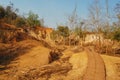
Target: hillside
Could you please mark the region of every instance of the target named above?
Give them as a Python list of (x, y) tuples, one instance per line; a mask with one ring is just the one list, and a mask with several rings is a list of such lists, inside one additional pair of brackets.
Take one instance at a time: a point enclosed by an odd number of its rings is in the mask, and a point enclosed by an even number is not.
[[(1, 46), (0, 51), (1, 49), (0, 55), (1, 59), (0, 64), (0, 68), (1, 72), (3, 71), (4, 72), (6, 72), (7, 70), (8, 73), (12, 71), (10, 70), (14, 70), (18, 69), (20, 71), (25, 68), (27, 67), (30, 68), (39, 66), (39, 67), (45, 64), (48, 64), (49, 62), (50, 54), (49, 56), (50, 49), (46, 47), (44, 47), (44, 44), (40, 42), (33, 40), (26, 40), (24, 41), (18, 42), (15, 44), (0, 44), (0, 48)], [(1, 77), (2, 75), (6, 75), (3, 73), (3, 74), (1, 73)], [(5, 71), (4, 70), (5, 68)]]
[[(85, 75), (87, 74), (86, 71), (89, 66), (90, 68), (89, 64), (93, 63), (90, 69), (90, 71), (95, 69), (93, 68), (92, 68), (94, 65), (94, 61), (92, 61), (92, 57), (88, 57), (88, 53), (89, 52), (89, 54), (93, 54), (92, 53), (91, 51), (86, 51), (87, 50), (79, 47), (76, 48), (72, 47), (67, 47), (67, 49), (66, 50), (62, 52), (62, 56), (58, 60), (54, 61), (51, 63), (49, 62), (51, 57), (50, 56), (51, 49), (46, 47), (40, 43), (38, 45), (38, 42), (34, 41), (31, 42), (37, 45), (34, 45), (34, 47), (31, 47), (29, 50), (25, 51), (23, 55), (17, 57), (8, 64), (6, 69), (2, 70), (1, 69), (0, 78), (1, 79), (6, 80), (10, 79), (15, 80), (60, 80), (58, 79), (67, 80), (83, 80)], [(114, 57), (105, 55), (101, 55), (102, 58), (105, 64), (106, 76), (106, 80), (118, 80), (120, 79), (119, 74), (120, 76), (120, 68), (119, 66), (120, 62), (120, 58), (118, 57)], [(21, 43), (27, 43), (31, 44), (30, 41), (25, 41), (17, 43), (22, 46), (23, 44)], [(97, 65), (102, 65), (101, 64), (101, 63), (99, 64), (99, 60)], [(98, 79), (100, 75), (98, 73)], [(2, 69), (2, 67), (0, 68)], [(90, 78), (89, 76), (88, 78)]]

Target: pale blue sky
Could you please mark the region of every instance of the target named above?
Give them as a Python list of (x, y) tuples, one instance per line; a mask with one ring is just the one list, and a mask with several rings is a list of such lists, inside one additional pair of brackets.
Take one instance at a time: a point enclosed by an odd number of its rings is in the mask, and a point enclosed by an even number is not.
[[(40, 18), (44, 18), (45, 24), (46, 26), (51, 27), (56, 27), (56, 24), (65, 24), (67, 20), (67, 15), (70, 15), (74, 9), (75, 8), (75, 4), (77, 4), (77, 13), (80, 18), (83, 19), (88, 17), (88, 8), (93, 1), (94, 0), (0, 0), (0, 5), (6, 6), (7, 5), (8, 5), (10, 1), (14, 4), (14, 7), (19, 9), (19, 12), (22, 16), (24, 12), (25, 13), (29, 13), (27, 12), (32, 11), (37, 14), (38, 14)], [(108, 0), (109, 2), (110, 12), (112, 16), (113, 14), (113, 10), (117, 2), (119, 2), (120, 0)], [(105, 7), (105, 0), (99, 0), (101, 1), (101, 5), (104, 10)]]

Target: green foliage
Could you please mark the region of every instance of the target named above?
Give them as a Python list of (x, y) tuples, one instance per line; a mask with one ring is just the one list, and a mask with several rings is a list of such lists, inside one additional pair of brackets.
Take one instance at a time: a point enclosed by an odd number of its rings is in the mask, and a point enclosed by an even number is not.
[(77, 35), (81, 38), (83, 38), (85, 34), (84, 33), (83, 28), (84, 22), (81, 22), (78, 24), (79, 25), (75, 27), (75, 29), (74, 33)]
[(18, 16), (16, 12), (18, 11), (18, 9), (14, 9), (13, 6), (12, 2), (10, 5), (9, 5), (5, 8), (1, 6), (0, 7), (0, 19), (5, 22), (11, 24), (12, 24), (13, 20), (15, 20)]
[(18, 15), (17, 16), (16, 10), (18, 10), (13, 8), (13, 4), (11, 4), (7, 6), (5, 10), (5, 18), (7, 18), (6, 21), (7, 23), (12, 24), (12, 21), (16, 19)]
[(55, 40), (56, 39), (61, 36), (66, 37), (70, 36), (69, 35), (69, 28), (66, 26), (58, 26), (56, 30), (53, 31), (51, 35), (51, 39)]
[(58, 26), (57, 29), (58, 33), (62, 36), (64, 37), (68, 37), (69, 35), (69, 28), (66, 26)]
[(119, 41), (120, 41), (120, 27), (119, 27), (115, 28), (115, 29), (113, 33), (113, 39)]
[(27, 18), (23, 17), (21, 17), (21, 16), (17, 14), (18, 10), (19, 9), (14, 8), (12, 3), (11, 3), (7, 6), (5, 7), (7, 8), (5, 8), (1, 6), (0, 7), (0, 20), (6, 23), (14, 25), (17, 27), (29, 26), (30, 27), (41, 26), (41, 23), (43, 27), (44, 25), (44, 20), (43, 19), (39, 20), (39, 16), (38, 15), (33, 13), (34, 12), (29, 12), (28, 17)]
[(26, 23), (24, 18), (18, 17), (17, 17), (15, 21), (15, 26), (18, 27), (23, 27)]
[(0, 8), (0, 19), (3, 18), (4, 18), (5, 14), (5, 10), (1, 5)]
[(119, 41), (120, 41), (120, 3), (119, 1), (116, 5), (115, 10), (118, 21), (119, 22), (114, 22), (113, 25), (114, 26), (113, 28), (113, 32), (112, 35), (113, 33), (112, 39)]
[(34, 13), (30, 11), (28, 15), (27, 21), (27, 25), (31, 27), (40, 26), (41, 24), (39, 19), (37, 18), (39, 18), (37, 14), (34, 14)]
[(105, 39), (111, 39), (112, 37), (112, 29), (111, 31), (112, 27), (108, 25), (104, 25), (103, 30), (102, 28), (99, 32), (103, 33)]

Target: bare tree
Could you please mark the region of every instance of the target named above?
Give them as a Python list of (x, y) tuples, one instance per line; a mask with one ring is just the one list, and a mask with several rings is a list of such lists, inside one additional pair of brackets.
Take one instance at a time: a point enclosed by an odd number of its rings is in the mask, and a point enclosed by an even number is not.
[(104, 0), (106, 1), (106, 13), (107, 21), (107, 25), (109, 25), (109, 17), (110, 19), (109, 15), (109, 11), (108, 0)]
[(71, 30), (74, 30), (78, 22), (77, 7), (75, 5), (75, 8), (72, 13), (72, 14), (68, 16), (68, 25)]
[(68, 16), (68, 26), (70, 30), (69, 31), (69, 47), (71, 43), (70, 39), (70, 35), (71, 37), (73, 33), (75, 30), (76, 25), (77, 27), (78, 21), (77, 8), (77, 6), (75, 6), (75, 8), (72, 13), (72, 14)]
[(101, 20), (100, 22), (101, 18), (101, 7), (99, 3), (99, 0), (94, 0), (93, 4), (91, 4), (88, 10), (89, 10), (89, 17), (91, 26), (94, 27), (97, 32), (101, 29), (100, 24)]
[[(93, 28), (96, 33), (101, 33), (102, 29), (102, 25), (101, 27), (102, 23), (102, 19), (103, 21), (102, 17), (103, 19), (102, 13), (103, 15), (102, 11), (101, 7), (102, 8), (100, 5), (100, 0), (94, 0), (93, 2), (88, 9), (89, 11), (89, 22), (90, 20), (89, 24), (90, 22), (90, 27), (92, 27), (92, 30)], [(101, 42), (100, 35), (98, 35), (99, 38), (98, 43), (96, 43), (97, 46), (100, 51), (101, 46)]]
[(106, 6), (106, 16), (105, 14), (106, 18), (105, 21), (106, 19), (106, 23), (104, 29), (106, 32), (106, 38), (110, 37), (109, 36), (110, 28), (110, 23), (109, 25), (110, 18), (109, 9), (108, 0), (105, 0)]
[[(119, 1), (116, 5), (115, 9), (114, 9), (116, 14), (114, 14), (118, 17), (117, 18), (119, 21), (120, 23), (120, 3)], [(120, 24), (119, 23), (119, 25), (120, 25)]]

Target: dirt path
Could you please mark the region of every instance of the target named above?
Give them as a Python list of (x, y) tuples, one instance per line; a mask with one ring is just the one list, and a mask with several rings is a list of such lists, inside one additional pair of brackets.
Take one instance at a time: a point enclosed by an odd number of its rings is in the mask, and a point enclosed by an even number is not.
[(93, 48), (92, 47), (90, 48), (86, 48), (87, 53), (88, 57), (88, 64), (84, 77), (83, 75), (83, 80), (105, 80), (105, 68), (104, 63), (102, 59), (99, 54), (94, 52)]

